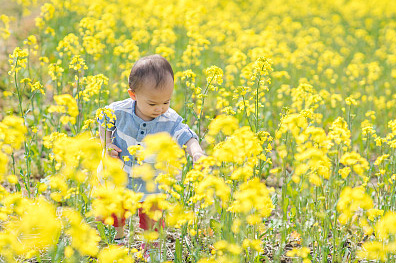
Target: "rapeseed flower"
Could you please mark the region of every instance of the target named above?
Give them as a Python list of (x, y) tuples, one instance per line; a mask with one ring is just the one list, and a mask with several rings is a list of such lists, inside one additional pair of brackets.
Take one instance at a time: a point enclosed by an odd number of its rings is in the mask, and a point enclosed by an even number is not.
[(379, 239), (384, 241), (388, 239), (390, 235), (395, 236), (396, 234), (396, 213), (390, 211), (385, 213), (384, 217), (379, 220), (375, 226), (375, 229), (376, 235)]
[(19, 213), (20, 216), (7, 222), (4, 233), (7, 233), (13, 241), (11, 243), (12, 249), (16, 255), (25, 256), (33, 250), (37, 252), (44, 249), (49, 249), (56, 245), (60, 236), (61, 228), (62, 226), (60, 221), (56, 214), (55, 206), (50, 203), (43, 198), (40, 198), (35, 201), (26, 201), (23, 207), (24, 211)]
[(101, 186), (100, 187), (94, 188), (91, 195), (94, 199), (92, 202), (92, 211), (89, 213), (96, 217), (103, 218), (105, 222), (112, 219), (112, 215), (116, 215), (118, 219), (119, 218), (127, 218), (135, 213), (140, 206), (139, 202), (143, 195), (142, 193), (136, 193), (123, 187)]
[(345, 187), (342, 191), (339, 199), (337, 203), (337, 210), (341, 213), (338, 219), (339, 219), (340, 223), (346, 225), (349, 221), (358, 209), (368, 210), (373, 207), (373, 202), (369, 195), (365, 192), (364, 188), (360, 187), (353, 188), (349, 187)]
[(186, 161), (184, 157), (184, 152), (170, 136), (168, 133), (156, 133), (158, 134), (148, 135), (142, 140), (145, 144), (144, 150), (139, 153), (139, 158), (144, 159), (150, 156), (155, 156), (155, 168), (163, 171), (173, 176), (177, 174), (181, 170), (182, 166)]
[(255, 213), (262, 218), (266, 218), (270, 215), (272, 210), (275, 208), (272, 202), (270, 197), (270, 193), (264, 184), (260, 182), (258, 178), (254, 178), (240, 185), (239, 189), (235, 192), (234, 197), (235, 200), (232, 202), (228, 210), (232, 212), (247, 214), (251, 213)]
[(166, 224), (174, 227), (179, 228), (185, 224), (191, 224), (195, 217), (193, 212), (186, 209), (181, 205), (179, 204), (173, 204), (169, 209), (167, 212), (166, 217)]
[(11, 68), (9, 72), (8, 73), (10, 76), (13, 72), (17, 73), (22, 69), (26, 68), (27, 59), (28, 55), (29, 54), (27, 49), (22, 49), (18, 47), (16, 47), (13, 52), (13, 53), (9, 55), (9, 62), (11, 66)]
[(340, 161), (343, 165), (347, 165), (352, 167), (353, 171), (361, 177), (363, 177), (365, 172), (369, 169), (369, 164), (366, 159), (362, 157), (359, 153), (355, 152), (347, 152), (341, 157)]
[(153, 195), (148, 195), (142, 205), (143, 212), (149, 216), (153, 220), (157, 221), (161, 218), (163, 213), (162, 211), (165, 210), (169, 209), (170, 205), (170, 204), (167, 200), (167, 196), (164, 194), (151, 194)]
[[(95, 229), (91, 227), (84, 221), (82, 216), (76, 211), (70, 208), (66, 208), (62, 210), (62, 217), (64, 220), (64, 224), (65, 232), (71, 239), (71, 247), (78, 251), (81, 255), (96, 256), (99, 251), (98, 244), (100, 240), (99, 234)], [(83, 246), (80, 244), (84, 244)]]
[(79, 112), (78, 106), (76, 101), (71, 95), (67, 94), (61, 94), (63, 95), (58, 95), (54, 96), (54, 100), (58, 105), (57, 106), (53, 105), (48, 108), (48, 112), (51, 113), (55, 112), (62, 113), (67, 113), (67, 115), (61, 116), (60, 120), (62, 124), (66, 124), (70, 122), (71, 124), (75, 124), (76, 122), (76, 117), (78, 116)]
[(0, 21), (1, 21), (3, 25), (0, 28), (0, 36), (2, 39), (7, 40), (9, 38), (10, 34), (9, 27), (10, 17), (4, 14), (3, 13), (0, 17)]
[(128, 249), (115, 245), (111, 245), (109, 246), (104, 248), (99, 252), (98, 257), (98, 262), (101, 263), (113, 262), (126, 263), (133, 263), (134, 261), (133, 257), (128, 253)]
[(255, 165), (258, 160), (257, 158), (263, 151), (260, 141), (255, 134), (251, 131), (250, 127), (246, 126), (238, 129), (230, 136), (225, 141), (218, 144), (214, 147), (212, 156), (218, 161), (221, 162), (232, 162), (240, 165), (246, 163), (251, 165)]
[(228, 202), (231, 192), (230, 187), (225, 183), (223, 179), (212, 175), (207, 175), (203, 180), (196, 185), (195, 190), (195, 194), (189, 199), (194, 203), (199, 201), (203, 201), (201, 204), (201, 208), (204, 208), (214, 204), (216, 196), (221, 200), (220, 205), (225, 208), (228, 204)]
[(362, 247), (357, 253), (357, 257), (361, 259), (374, 260), (380, 260), (384, 262), (387, 260), (387, 251), (386, 247), (382, 242), (376, 241), (372, 241), (370, 242), (365, 242), (362, 246)]

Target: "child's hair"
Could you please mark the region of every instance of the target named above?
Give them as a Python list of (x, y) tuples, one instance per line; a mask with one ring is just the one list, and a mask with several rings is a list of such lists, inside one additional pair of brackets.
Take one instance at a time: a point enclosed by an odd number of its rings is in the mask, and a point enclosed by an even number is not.
[(156, 82), (155, 88), (161, 87), (164, 82), (166, 78), (167, 74), (171, 74), (173, 81), (174, 79), (174, 75), (173, 70), (169, 62), (163, 57), (159, 55), (152, 55), (140, 58), (134, 65), (131, 70), (129, 78), (129, 87), (132, 91), (136, 91), (142, 84), (145, 78), (150, 77), (154, 77)]

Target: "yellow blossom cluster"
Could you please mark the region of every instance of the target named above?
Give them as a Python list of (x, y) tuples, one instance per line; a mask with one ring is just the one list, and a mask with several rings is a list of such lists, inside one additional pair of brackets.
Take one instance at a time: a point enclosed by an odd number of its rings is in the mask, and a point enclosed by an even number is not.
[(0, 37), (5, 40), (7, 40), (9, 38), (10, 34), (9, 28), (10, 18), (9, 16), (2, 14), (0, 17), (0, 19), (3, 25), (0, 28)]
[(117, 218), (128, 218), (132, 215), (135, 214), (140, 205), (139, 201), (140, 201), (143, 195), (142, 193), (135, 193), (123, 187), (99, 186), (101, 187), (94, 188), (92, 192), (92, 196), (94, 199), (92, 203), (92, 214), (97, 218), (103, 218), (105, 223), (112, 225), (114, 220), (112, 217), (113, 214), (117, 216)]
[(25, 134), (27, 133), (27, 129), (22, 118), (13, 116), (6, 116), (0, 123), (0, 180), (4, 179), (3, 177), (7, 172), (9, 157), (14, 150), (19, 150), (25, 140)]
[(28, 54), (28, 50), (26, 49), (22, 49), (18, 47), (16, 47), (13, 52), (13, 53), (9, 55), (9, 62), (11, 66), (11, 68), (9, 72), (7, 73), (10, 75), (13, 73), (17, 73), (22, 69), (26, 68), (27, 58)]
[(375, 228), (376, 240), (364, 242), (361, 248), (358, 252), (358, 258), (372, 260), (379, 260), (383, 262), (386, 262), (390, 254), (396, 254), (396, 245), (395, 241), (396, 231), (396, 212), (388, 212), (376, 223)]
[(235, 200), (233, 201), (228, 209), (230, 211), (238, 213), (243, 213), (247, 215), (247, 223), (253, 225), (260, 223), (261, 219), (269, 216), (274, 208), (274, 206), (270, 197), (270, 193), (264, 184), (260, 182), (258, 178), (255, 178), (240, 185), (239, 189), (234, 195)]
[(76, 117), (78, 116), (79, 112), (76, 100), (70, 95), (68, 94), (61, 94), (63, 95), (58, 95), (54, 96), (54, 99), (57, 105), (52, 105), (48, 108), (48, 112), (51, 113), (57, 112), (55, 113), (67, 114), (62, 116), (61, 115), (60, 121), (61, 123), (66, 125), (68, 123), (75, 124), (76, 122)]
[(347, 187), (342, 190), (337, 205), (337, 209), (340, 213), (339, 220), (341, 224), (346, 224), (350, 221), (357, 211), (361, 209), (366, 210), (370, 210), (373, 206), (373, 201), (370, 197), (365, 191), (363, 187), (357, 187), (355, 188)]
[(366, 159), (362, 157), (359, 153), (353, 152), (350, 152), (346, 153), (341, 157), (340, 162), (345, 165), (348, 166), (352, 167), (353, 171), (357, 174), (362, 177), (364, 177), (364, 173), (369, 169), (369, 164)]

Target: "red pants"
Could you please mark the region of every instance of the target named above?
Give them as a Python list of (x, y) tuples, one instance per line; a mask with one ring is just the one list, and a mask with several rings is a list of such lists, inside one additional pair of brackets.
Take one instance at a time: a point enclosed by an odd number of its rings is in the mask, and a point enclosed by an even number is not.
[[(139, 226), (144, 230), (148, 230), (150, 229), (158, 222), (152, 219), (145, 213), (144, 213), (142, 208), (139, 208), (138, 210), (139, 222)], [(117, 217), (114, 213), (111, 215), (114, 221), (113, 226), (116, 227), (121, 227), (125, 225), (125, 218), (123, 215), (121, 218)], [(165, 223), (163, 219), (161, 219), (159, 223), (159, 225), (163, 228), (165, 227)], [(158, 208), (154, 207), (153, 206), (152, 210), (158, 210)], [(158, 231), (157, 227), (153, 230)]]
[[(144, 213), (142, 208), (139, 208), (138, 212), (139, 220), (139, 225), (143, 230), (147, 230), (152, 229), (152, 227), (158, 222), (152, 219), (145, 213)], [(160, 219), (159, 225), (163, 228), (165, 227), (165, 223), (163, 219)], [(158, 231), (158, 229), (157, 227), (153, 230)], [(152, 210), (157, 210), (156, 208), (152, 208)]]

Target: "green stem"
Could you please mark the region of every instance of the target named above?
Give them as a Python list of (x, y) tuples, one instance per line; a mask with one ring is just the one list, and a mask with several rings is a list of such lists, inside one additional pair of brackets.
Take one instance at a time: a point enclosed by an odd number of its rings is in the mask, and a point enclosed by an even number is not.
[(207, 85), (203, 93), (202, 92), (203, 96), (202, 99), (202, 103), (200, 111), (198, 118), (198, 134), (199, 142), (203, 141), (202, 140), (201, 135), (201, 123), (203, 112), (204, 104), (205, 100), (205, 96), (209, 87), (212, 82), (214, 78), (214, 75), (213, 75), (210, 81)]
[(258, 123), (259, 123), (258, 119), (259, 111), (259, 90), (261, 78), (261, 76), (260, 74), (258, 80), (256, 90), (255, 109), (255, 115), (256, 119), (255, 132), (257, 133), (259, 130)]

